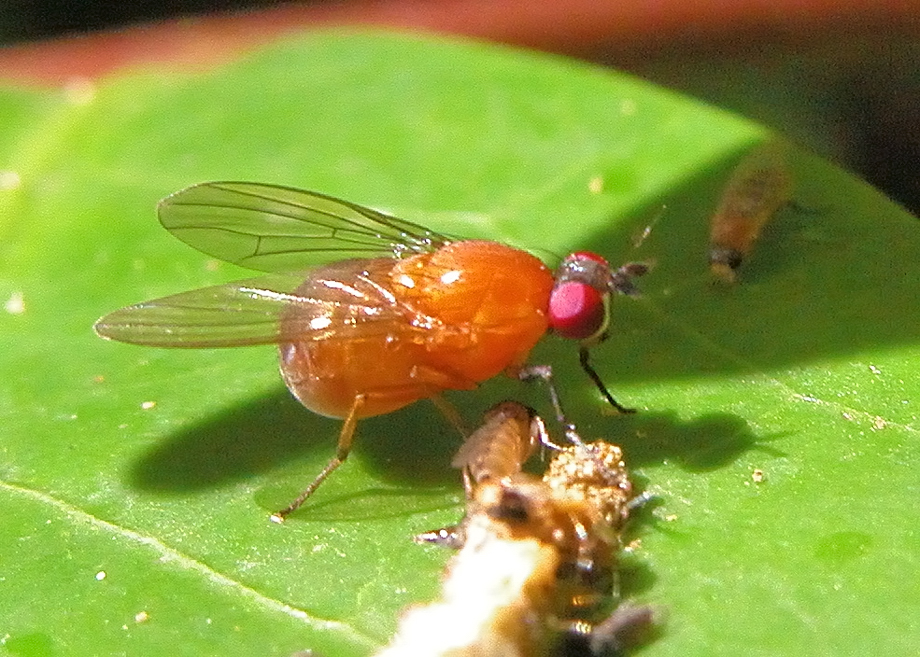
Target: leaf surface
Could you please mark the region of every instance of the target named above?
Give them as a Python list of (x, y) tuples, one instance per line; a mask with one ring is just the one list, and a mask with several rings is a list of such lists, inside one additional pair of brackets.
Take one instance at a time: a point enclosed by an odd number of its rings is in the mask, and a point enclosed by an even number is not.
[[(669, 610), (662, 633), (642, 651), (647, 655), (913, 655), (920, 636), (920, 522), (917, 430), (920, 242), (917, 221), (862, 182), (804, 152), (789, 152), (796, 206), (782, 209), (764, 231), (733, 289), (712, 286), (706, 264), (709, 216), (731, 171), (748, 148), (772, 137), (752, 123), (621, 75), (561, 59), (473, 43), (376, 33), (321, 32), (272, 46), (209, 73), (137, 71), (100, 82), (89, 96), (0, 88), (0, 288), (1, 312), (0, 469), (3, 650), (12, 655), (103, 654), (286, 655), (309, 647), (332, 657), (367, 656), (392, 633), (401, 607), (434, 597), (447, 553), (412, 545), (411, 535), (453, 521), (461, 513), (459, 476), (448, 466), (460, 438), (427, 403), (361, 423), (354, 455), (301, 511), (281, 527), (268, 523), (268, 513), (289, 502), (332, 455), (339, 423), (307, 413), (282, 389), (271, 346), (221, 350), (163, 350), (103, 342), (90, 331), (96, 318), (123, 305), (249, 276), (248, 271), (207, 258), (170, 237), (155, 221), (156, 201), (176, 190), (204, 180), (253, 180), (310, 189), (389, 212), (438, 232), (511, 242), (553, 261), (570, 250), (594, 249), (610, 259), (654, 261), (639, 298), (616, 300), (610, 341), (592, 351), (593, 362), (620, 401), (642, 409), (634, 417), (612, 417), (578, 367), (574, 346), (549, 337), (532, 358), (555, 365), (568, 412), (585, 435), (620, 442), (641, 484), (660, 499), (632, 528), (641, 542), (623, 565), (626, 594)], [(451, 395), (470, 425), (495, 401), (512, 396), (550, 413), (542, 388), (495, 380), (476, 392)], [(637, 249), (633, 241), (651, 223), (654, 227)]]

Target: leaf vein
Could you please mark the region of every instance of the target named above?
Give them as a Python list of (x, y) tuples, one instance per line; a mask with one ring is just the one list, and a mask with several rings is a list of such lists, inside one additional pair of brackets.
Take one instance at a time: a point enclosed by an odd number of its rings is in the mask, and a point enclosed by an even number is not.
[(9, 482), (0, 479), (0, 489), (12, 494), (22, 496), (54, 508), (69, 519), (113, 534), (128, 542), (144, 546), (153, 550), (163, 563), (171, 562), (201, 574), (210, 582), (218, 586), (232, 589), (270, 611), (281, 613), (301, 621), (317, 630), (340, 632), (361, 643), (370, 646), (377, 646), (379, 642), (346, 623), (321, 618), (266, 595), (169, 546), (158, 539), (140, 532), (120, 526), (92, 515), (73, 505), (44, 492)]

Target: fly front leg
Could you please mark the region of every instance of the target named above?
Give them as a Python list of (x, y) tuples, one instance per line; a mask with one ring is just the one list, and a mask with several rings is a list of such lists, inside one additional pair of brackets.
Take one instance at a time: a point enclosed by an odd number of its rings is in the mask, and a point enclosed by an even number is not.
[(345, 418), (340, 432), (335, 456), (331, 459), (308, 487), (289, 505), (283, 509), (272, 514), (270, 518), (273, 522), (280, 523), (289, 515), (298, 509), (309, 498), (331, 473), (344, 463), (352, 447), (357, 421), (362, 409), (366, 403), (368, 397), (364, 394), (357, 394), (348, 414)]
[(508, 375), (523, 381), (542, 380), (547, 386), (551, 401), (556, 417), (557, 422), (562, 426), (565, 436), (572, 444), (583, 445), (584, 443), (577, 431), (576, 426), (568, 420), (562, 408), (559, 396), (553, 378), (552, 365), (525, 365), (515, 368), (509, 368)]
[[(566, 437), (574, 444), (584, 444), (574, 424), (569, 422), (562, 408), (559, 395), (553, 377), (552, 367), (548, 365), (524, 365), (514, 368), (509, 368), (507, 372), (509, 376), (524, 381), (538, 379), (544, 381), (547, 386), (551, 401), (557, 420), (563, 427)], [(610, 405), (622, 414), (633, 414), (637, 410), (625, 407), (614, 399), (597, 373), (591, 365), (589, 359), (589, 349), (583, 345), (579, 350), (579, 359), (581, 367)]]

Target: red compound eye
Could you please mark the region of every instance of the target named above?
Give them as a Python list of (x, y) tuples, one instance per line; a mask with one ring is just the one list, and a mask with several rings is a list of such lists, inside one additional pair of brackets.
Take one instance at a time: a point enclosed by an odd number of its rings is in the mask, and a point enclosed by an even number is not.
[(581, 340), (593, 337), (605, 328), (607, 316), (604, 295), (592, 286), (579, 281), (566, 281), (557, 284), (551, 293), (549, 305), (549, 323), (553, 331), (566, 338)]

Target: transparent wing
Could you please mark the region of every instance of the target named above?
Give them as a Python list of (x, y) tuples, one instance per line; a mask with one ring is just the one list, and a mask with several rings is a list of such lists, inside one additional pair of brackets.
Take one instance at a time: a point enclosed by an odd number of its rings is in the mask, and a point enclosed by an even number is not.
[(158, 211), (161, 224), (176, 237), (199, 251), (228, 262), (264, 272), (296, 271), (309, 267), (349, 258), (396, 257), (431, 251), (452, 240), (417, 225), (362, 206), (317, 193), (281, 186), (244, 182), (206, 182), (174, 193), (160, 202)]
[(95, 323), (94, 329), (102, 337), (128, 343), (165, 347), (227, 347), (322, 339), (349, 339), (379, 335), (393, 335), (422, 330), (427, 324), (409, 307), (395, 299), (384, 284), (386, 274), (392, 266), (392, 260), (351, 261), (331, 265), (306, 274), (273, 274), (216, 286), (198, 289), (126, 307), (106, 315)]

